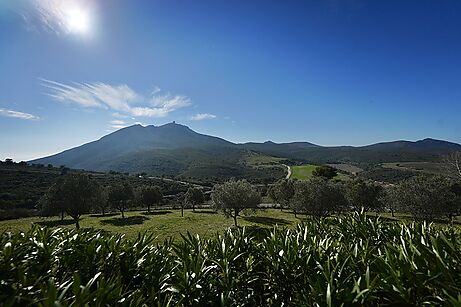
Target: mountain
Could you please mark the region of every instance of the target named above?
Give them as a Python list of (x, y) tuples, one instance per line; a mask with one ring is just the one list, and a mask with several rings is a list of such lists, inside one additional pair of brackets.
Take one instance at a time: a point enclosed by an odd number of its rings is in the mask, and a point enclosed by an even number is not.
[(57, 166), (62, 165), (72, 168), (99, 171), (108, 171), (112, 170), (122, 172), (139, 173), (144, 172), (154, 176), (171, 175), (181, 175), (185, 177), (210, 178), (216, 178), (243, 177), (251, 179), (270, 177), (275, 173), (277, 177), (283, 176), (285, 171), (283, 167), (272, 169), (267, 172), (246, 165), (245, 159), (249, 151), (221, 138), (200, 134), (183, 125), (177, 124), (173, 122), (162, 126), (146, 126), (136, 125), (120, 129), (95, 141), (62, 152), (54, 155), (30, 161), (31, 163), (50, 164)]
[(272, 142), (236, 144), (220, 138), (198, 133), (185, 126), (173, 122), (162, 126), (146, 126), (136, 125), (124, 128), (107, 135), (96, 141), (50, 156), (30, 161), (32, 163), (63, 165), (72, 168), (101, 171), (144, 172), (154, 175), (178, 175), (201, 178), (213, 177), (226, 178), (232, 177), (261, 178), (284, 177), (284, 167), (261, 168), (250, 164), (248, 159), (254, 155), (271, 156), (316, 164), (325, 163), (365, 163), (434, 161), (442, 155), (452, 151), (461, 151), (461, 145), (440, 140), (426, 139), (414, 142), (408, 141), (399, 141), (380, 143), (360, 147), (346, 146), (326, 147), (306, 142), (276, 143)]

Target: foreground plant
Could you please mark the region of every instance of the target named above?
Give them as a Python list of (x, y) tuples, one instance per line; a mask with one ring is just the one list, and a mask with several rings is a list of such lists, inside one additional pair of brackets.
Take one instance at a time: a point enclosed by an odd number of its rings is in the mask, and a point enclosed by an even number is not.
[(35, 227), (26, 233), (11, 234), (5, 232), (0, 238), (0, 301), (5, 306), (27, 305), (48, 306), (66, 305), (125, 306), (155, 305), (160, 306), (283, 306), (392, 305), (461, 305), (461, 232), (455, 228), (437, 228), (425, 223), (402, 224), (382, 222), (379, 218), (369, 218), (358, 213), (348, 216), (309, 221), (292, 229), (274, 228), (267, 237), (257, 240), (244, 229), (232, 229), (212, 239), (204, 239), (189, 234), (174, 242), (169, 240), (157, 245), (152, 235), (139, 235), (136, 240), (126, 240), (121, 236), (93, 230), (53, 230)]

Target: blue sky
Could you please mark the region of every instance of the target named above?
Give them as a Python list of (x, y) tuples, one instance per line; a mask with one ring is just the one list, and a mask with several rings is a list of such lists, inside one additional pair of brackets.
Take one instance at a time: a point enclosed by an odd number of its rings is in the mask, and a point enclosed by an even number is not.
[(219, 136), (235, 142), (272, 140), (278, 142), (303, 140), (323, 145), (359, 145), (399, 139), (415, 140), (429, 137), (461, 142), (461, 1), (371, 1), (349, 0), (309, 1), (182, 1), (22, 0), (1, 0), (0, 8), (0, 158), (30, 159), (58, 152), (96, 139), (120, 127), (136, 123), (160, 125), (175, 120), (199, 132)]

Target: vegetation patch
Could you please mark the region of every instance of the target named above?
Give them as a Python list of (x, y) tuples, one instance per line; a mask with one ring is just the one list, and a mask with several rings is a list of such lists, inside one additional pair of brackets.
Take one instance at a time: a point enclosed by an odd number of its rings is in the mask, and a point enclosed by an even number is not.
[[(293, 179), (303, 180), (307, 180), (311, 179), (314, 175), (313, 174), (314, 170), (319, 166), (317, 165), (307, 164), (303, 164), (305, 165), (291, 166), (292, 173), (290, 178)], [(334, 179), (345, 180), (350, 178), (346, 175), (341, 173), (338, 173), (334, 178)]]
[(308, 220), (292, 230), (276, 227), (259, 237), (250, 229), (230, 229), (221, 235), (214, 235), (209, 239), (187, 234), (176, 240), (156, 244), (154, 235), (140, 235), (130, 240), (123, 240), (122, 236), (89, 229), (73, 230), (34, 227), (25, 233), (3, 233), (0, 237), (0, 301), (7, 306), (19, 305), (62, 306), (146, 306), (310, 306), (365, 305), (369, 306), (386, 305), (412, 306), (417, 305), (459, 305), (461, 301), (461, 265), (461, 232), (453, 227), (434, 227), (425, 223), (404, 224), (384, 222), (377, 218), (370, 218), (362, 214), (351, 214), (341, 217)]

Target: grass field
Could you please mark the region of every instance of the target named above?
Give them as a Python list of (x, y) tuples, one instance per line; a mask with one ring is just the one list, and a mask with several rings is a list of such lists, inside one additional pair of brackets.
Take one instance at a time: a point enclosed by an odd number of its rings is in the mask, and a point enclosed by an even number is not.
[[(291, 166), (291, 169), (292, 173), (290, 178), (295, 179), (304, 180), (308, 180), (313, 176), (312, 174), (313, 170), (317, 167), (317, 165), (307, 164), (303, 165), (297, 166)], [(346, 175), (340, 173), (334, 178), (337, 179), (346, 180), (350, 178)]]
[[(226, 219), (223, 215), (210, 210), (206, 210), (202, 209), (195, 212), (188, 210), (184, 210), (184, 217), (181, 217), (180, 210), (173, 210), (169, 211), (165, 210), (154, 211), (149, 214), (139, 211), (127, 212), (124, 220), (117, 214), (103, 216), (97, 215), (85, 215), (80, 222), (81, 228), (90, 228), (101, 229), (115, 233), (120, 233), (124, 234), (129, 238), (135, 238), (139, 232), (148, 232), (158, 236), (157, 241), (162, 241), (167, 238), (171, 237), (176, 238), (180, 237), (180, 233), (186, 234), (188, 230), (191, 233), (206, 237), (212, 236), (218, 232), (222, 233), (229, 227), (233, 225), (233, 219)], [(265, 210), (259, 210), (252, 216), (238, 218), (239, 226), (244, 226), (252, 228), (270, 228), (276, 225), (284, 226), (295, 225), (301, 220), (296, 218), (292, 213), (273, 209), (267, 209)], [(35, 217), (15, 220), (0, 221), (0, 233), (4, 231), (10, 231), (15, 232), (28, 230), (32, 224), (37, 224), (51, 227), (74, 228), (73, 220), (67, 218), (62, 221), (56, 217), (46, 218)]]

